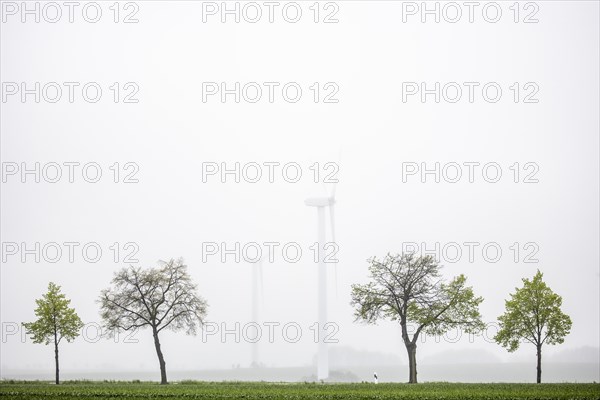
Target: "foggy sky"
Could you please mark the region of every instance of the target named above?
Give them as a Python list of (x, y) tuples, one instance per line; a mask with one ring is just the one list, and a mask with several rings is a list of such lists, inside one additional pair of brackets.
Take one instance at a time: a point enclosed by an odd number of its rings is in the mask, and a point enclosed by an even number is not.
[[(13, 97), (1, 104), (1, 162), (99, 163), (104, 174), (98, 183), (87, 183), (77, 174), (75, 183), (20, 182), (19, 176), (9, 176), (1, 191), (1, 242), (29, 243), (98, 242), (104, 253), (99, 263), (86, 262), (77, 251), (74, 262), (23, 261), (11, 255), (1, 267), (1, 323), (33, 321), (35, 303), (52, 280), (61, 286), (86, 324), (101, 323), (96, 299), (123, 263), (124, 243), (137, 243), (137, 266), (155, 266), (158, 260), (183, 257), (202, 296), (209, 302), (208, 320), (232, 329), (251, 321), (251, 264), (213, 256), (203, 263), (202, 243), (298, 243), (304, 253), (297, 263), (286, 262), (279, 251), (273, 263), (264, 262), (260, 322), (279, 323), (274, 343), (260, 342), (260, 360), (267, 366), (310, 366), (316, 351), (310, 327), (317, 319), (317, 268), (309, 248), (317, 239), (317, 212), (302, 203), (307, 196), (325, 195), (332, 186), (312, 183), (311, 164), (340, 163), (336, 193), (337, 286), (329, 268), (329, 320), (339, 325), (338, 345), (396, 356), (407, 362), (397, 322), (382, 322), (374, 327), (353, 322), (349, 285), (367, 282), (367, 258), (402, 251), (402, 243), (480, 243), (472, 263), (465, 252), (457, 263), (442, 261), (447, 279), (464, 272), (477, 294), (486, 298), (480, 308), (485, 322), (495, 323), (510, 292), (539, 268), (550, 287), (563, 297), (563, 311), (572, 317), (573, 329), (563, 345), (544, 348), (548, 355), (599, 344), (599, 80), (598, 2), (539, 1), (538, 24), (514, 23), (505, 3), (501, 22), (488, 24), (477, 13), (475, 23), (420, 23), (418, 15), (402, 23), (402, 2), (339, 2), (338, 24), (314, 23), (306, 2), (301, 22), (220, 23), (217, 15), (202, 23), (202, 2), (149, 2), (139, 2), (138, 24), (113, 23), (106, 4), (101, 22), (22, 23), (13, 16), (1, 25), (1, 82), (98, 82), (104, 90), (102, 99), (94, 105), (81, 100), (37, 103)], [(137, 333), (138, 343), (83, 340), (61, 345), (61, 365), (67, 369), (158, 370), (149, 330)], [(250, 344), (216, 335), (206, 339), (165, 332), (162, 341), (168, 369), (230, 368), (232, 364), (250, 365)], [(304, 89), (301, 101), (220, 102), (218, 95), (202, 103), (202, 82), (281, 82), (296, 82)], [(478, 88), (475, 102), (421, 102), (417, 95), (402, 103), (402, 82), (481, 82), (498, 82), (504, 93), (498, 103), (485, 103)], [(285, 182), (278, 168), (274, 182), (223, 182), (215, 175), (202, 182), (202, 165), (206, 163), (298, 163), (304, 173), (298, 183)], [(486, 183), (479, 168), (474, 182), (422, 182), (417, 174), (402, 181), (402, 164), (407, 163), (498, 163), (504, 173), (499, 183)], [(419, 360), (460, 349), (489, 353), (491, 362), (534, 362), (534, 348), (528, 345), (511, 355), (490, 340), (463, 338), (419, 343)], [(1, 344), (1, 370), (52, 368), (52, 349), (10, 336)], [(338, 103), (313, 103), (311, 84), (333, 82), (339, 86)], [(113, 103), (110, 84), (136, 82), (138, 104)], [(538, 103), (513, 102), (511, 84), (533, 82), (539, 86)], [(113, 183), (111, 164), (137, 163), (139, 183)], [(536, 163), (538, 183), (513, 183), (512, 164)], [(297, 343), (286, 343), (279, 328), (290, 321), (300, 325), (303, 335)], [(485, 261), (480, 250), (485, 243), (498, 243), (504, 254), (498, 262)], [(525, 242), (537, 245), (536, 263), (523, 263)], [(117, 241), (121, 247), (120, 261), (114, 262), (110, 246)], [(516, 242), (521, 245), (518, 263), (510, 247)]]

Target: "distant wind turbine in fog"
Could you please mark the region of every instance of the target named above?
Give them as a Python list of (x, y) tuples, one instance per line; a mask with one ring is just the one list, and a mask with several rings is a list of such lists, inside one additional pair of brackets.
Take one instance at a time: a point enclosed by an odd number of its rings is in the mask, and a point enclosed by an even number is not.
[[(254, 323), (259, 324), (260, 315), (259, 314), (259, 295), (262, 299), (264, 294), (263, 277), (263, 259), (262, 257), (256, 262), (252, 263), (252, 310), (251, 321)], [(258, 367), (260, 362), (259, 351), (259, 342), (257, 339), (252, 345), (252, 356), (251, 367)]]
[[(336, 186), (334, 185), (330, 196), (324, 197), (315, 197), (306, 199), (304, 203), (308, 206), (317, 208), (318, 218), (318, 312), (318, 336), (319, 340), (318, 345), (317, 372), (317, 376), (319, 380), (327, 379), (329, 375), (328, 347), (324, 340), (327, 334), (325, 327), (327, 320), (327, 271), (325, 261), (324, 247), (326, 242), (326, 231), (325, 208), (329, 211), (332, 242), (335, 243), (335, 215), (334, 211), (335, 199), (335, 190)], [(336, 286), (337, 284), (337, 268), (336, 270)]]

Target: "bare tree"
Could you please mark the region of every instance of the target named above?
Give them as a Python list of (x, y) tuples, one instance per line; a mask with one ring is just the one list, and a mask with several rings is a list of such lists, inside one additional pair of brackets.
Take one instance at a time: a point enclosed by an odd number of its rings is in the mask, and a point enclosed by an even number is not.
[[(352, 285), (352, 304), (355, 308), (355, 318), (372, 324), (381, 318), (400, 322), (402, 337), (408, 354), (409, 364), (409, 383), (417, 383), (416, 352), (418, 336), (423, 332), (427, 334), (441, 334), (455, 327), (461, 327), (467, 332), (474, 332), (484, 328), (478, 308), (483, 299), (475, 296), (471, 287), (467, 287), (464, 275), (457, 276), (448, 283), (443, 282), (440, 276), (438, 263), (430, 256), (418, 257), (412, 254), (398, 255), (387, 255), (381, 262), (375, 258), (369, 260), (371, 281), (364, 285)], [(413, 324), (417, 327), (411, 337), (409, 333), (409, 324)]]
[(162, 262), (158, 268), (143, 269), (131, 266), (116, 272), (112, 282), (112, 287), (102, 291), (99, 301), (101, 305), (101, 316), (108, 331), (112, 334), (121, 330), (127, 331), (145, 327), (151, 327), (161, 372), (161, 384), (167, 384), (166, 366), (159, 339), (159, 333), (165, 329), (176, 331), (185, 330), (187, 334), (196, 334), (198, 328), (201, 328), (207, 311), (207, 302), (196, 293), (197, 288), (190, 278), (182, 259), (172, 260), (168, 262)]

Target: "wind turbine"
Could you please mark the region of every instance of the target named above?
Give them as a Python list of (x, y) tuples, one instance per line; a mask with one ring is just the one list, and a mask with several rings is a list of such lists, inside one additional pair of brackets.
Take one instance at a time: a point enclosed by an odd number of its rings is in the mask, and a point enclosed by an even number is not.
[[(252, 308), (251, 321), (254, 323), (259, 324), (259, 296), (264, 295), (263, 276), (263, 259), (262, 257), (257, 261), (252, 263)], [(252, 343), (252, 358), (251, 367), (259, 367), (259, 342), (258, 340)]]
[[(318, 321), (318, 336), (319, 340), (318, 345), (317, 372), (317, 376), (320, 381), (329, 378), (329, 370), (328, 347), (324, 339), (327, 333), (325, 327), (327, 320), (327, 271), (324, 259), (325, 255), (323, 250), (326, 242), (326, 227), (325, 212), (328, 208), (330, 219), (331, 238), (335, 244), (335, 219), (334, 215), (335, 195), (335, 185), (330, 196), (324, 197), (316, 197), (305, 199), (305, 205), (317, 208), (318, 222)], [(336, 285), (337, 283), (337, 268), (336, 270)]]

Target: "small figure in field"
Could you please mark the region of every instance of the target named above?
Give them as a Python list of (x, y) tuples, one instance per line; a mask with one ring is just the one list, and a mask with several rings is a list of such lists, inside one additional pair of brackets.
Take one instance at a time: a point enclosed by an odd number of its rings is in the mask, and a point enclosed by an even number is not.
[(374, 383), (377, 384), (378, 384), (378, 377), (376, 372), (374, 372)]

